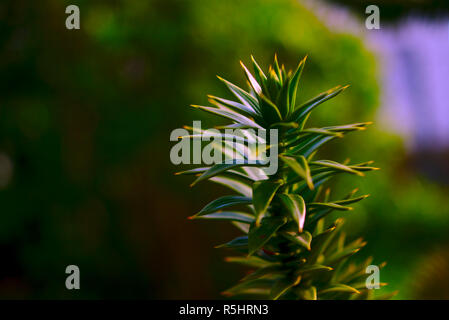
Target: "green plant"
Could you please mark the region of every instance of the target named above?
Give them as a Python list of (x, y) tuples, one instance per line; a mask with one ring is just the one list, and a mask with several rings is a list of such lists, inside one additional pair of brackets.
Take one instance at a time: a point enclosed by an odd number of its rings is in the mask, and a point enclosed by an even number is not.
[[(322, 186), (332, 177), (343, 172), (362, 176), (367, 171), (376, 170), (369, 162), (354, 164), (343, 163), (327, 160), (313, 160), (317, 150), (325, 143), (344, 136), (348, 132), (364, 130), (369, 123), (364, 123), (318, 128), (306, 128), (305, 124), (314, 108), (342, 92), (348, 87), (337, 86), (300, 105), (296, 105), (296, 93), (306, 58), (302, 60), (294, 72), (286, 72), (285, 66), (280, 67), (275, 56), (274, 67), (270, 66), (267, 76), (252, 57), (254, 77), (241, 62), (251, 91), (246, 91), (219, 77), (239, 101), (234, 101), (208, 96), (214, 107), (194, 106), (231, 120), (233, 124), (223, 128), (258, 129), (278, 129), (279, 142), (266, 141), (268, 150), (273, 149), (275, 142), (278, 149), (279, 170), (273, 175), (266, 175), (263, 163), (251, 163), (246, 160), (216, 164), (211, 166), (184, 171), (179, 174), (193, 174), (198, 176), (192, 185), (206, 179), (225, 185), (239, 193), (218, 198), (207, 205), (191, 219), (208, 219), (229, 220), (245, 234), (218, 247), (234, 248), (247, 256), (228, 257), (226, 261), (244, 264), (256, 269), (235, 286), (226, 291), (225, 295), (252, 294), (274, 299), (360, 299), (372, 297), (372, 291), (366, 288), (366, 267), (372, 263), (370, 258), (357, 265), (347, 260), (366, 244), (360, 239), (347, 243), (341, 228), (344, 219), (339, 218), (329, 224), (329, 214), (333, 211), (347, 211), (352, 209), (349, 205), (364, 199), (367, 195), (355, 197), (356, 189), (340, 200), (331, 200), (330, 189)], [(196, 138), (198, 133), (193, 130), (193, 134), (183, 138)], [(239, 206), (245, 208), (242, 212), (232, 209)], [(254, 139), (248, 129), (245, 137)], [(241, 137), (235, 140), (243, 144)]]

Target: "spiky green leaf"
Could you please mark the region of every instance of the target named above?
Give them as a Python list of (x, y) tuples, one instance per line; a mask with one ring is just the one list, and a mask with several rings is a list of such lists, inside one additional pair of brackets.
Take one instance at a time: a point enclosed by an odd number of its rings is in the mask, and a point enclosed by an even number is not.
[(254, 222), (254, 217), (251, 215), (244, 212), (239, 212), (224, 211), (220, 212), (217, 212), (208, 214), (193, 216), (192, 215), (191, 219), (207, 219), (222, 220), (226, 220), (240, 222), (250, 224)]
[(259, 223), (269, 206), (278, 189), (279, 189), (283, 182), (279, 181), (261, 180), (263, 181), (256, 181), (253, 185), (253, 203), (255, 210), (255, 215), (257, 223)]
[(218, 211), (231, 206), (246, 204), (250, 204), (252, 203), (252, 199), (248, 197), (229, 195), (231, 196), (225, 196), (218, 198), (214, 200), (208, 204), (197, 214), (194, 216), (199, 216)]
[(295, 172), (302, 178), (305, 180), (309, 188), (309, 189), (313, 190), (314, 189), (314, 185), (311, 174), (309, 166), (304, 156), (300, 156), (296, 158), (284, 155), (280, 155), (279, 158), (286, 164)]
[(291, 288), (299, 284), (301, 280), (301, 276), (299, 275), (300, 276), (292, 277), (288, 276), (280, 279), (276, 281), (276, 282), (272, 288), (270, 294), (270, 299), (277, 300)]

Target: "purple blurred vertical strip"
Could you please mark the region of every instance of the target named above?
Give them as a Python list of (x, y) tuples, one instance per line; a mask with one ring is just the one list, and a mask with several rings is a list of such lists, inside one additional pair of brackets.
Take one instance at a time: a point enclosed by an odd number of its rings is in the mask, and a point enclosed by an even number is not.
[(366, 40), (366, 44), (377, 54), (381, 67), (382, 105), (379, 111), (380, 123), (383, 127), (401, 134), (405, 139), (406, 146), (412, 151), (424, 149), (440, 150), (449, 148), (449, 19), (428, 19), (416, 16), (411, 16), (395, 24), (387, 24), (382, 21), (382, 10), (380, 10), (381, 30), (366, 30), (364, 21), (357, 18), (344, 8), (319, 1), (302, 0), (332, 31), (351, 33)]
[(445, 20), (427, 20), (416, 17), (410, 17), (393, 27), (384, 27), (377, 33), (367, 34), (370, 45), (375, 48), (382, 58), (383, 76), (382, 118), (401, 133), (408, 138), (408, 146), (413, 149), (441, 149), (449, 147), (449, 22)]

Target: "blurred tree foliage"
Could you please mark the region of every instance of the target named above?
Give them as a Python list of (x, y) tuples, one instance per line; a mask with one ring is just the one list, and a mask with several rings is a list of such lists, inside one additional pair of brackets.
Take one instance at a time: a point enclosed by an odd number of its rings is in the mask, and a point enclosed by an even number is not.
[[(15, 0), (0, 3), (0, 188), (0, 248), (3, 258), (0, 267), (0, 297), (49, 298), (217, 298), (219, 292), (238, 277), (239, 272), (221, 263), (222, 252), (212, 252), (212, 241), (220, 241), (215, 235), (222, 234), (225, 241), (233, 231), (231, 226), (194, 226), (185, 219), (207, 200), (213, 199), (219, 189), (197, 186), (202, 192), (185, 193), (186, 180), (173, 179), (171, 174), (177, 170), (169, 161), (169, 132), (192, 119), (209, 120), (202, 114), (187, 107), (192, 103), (207, 103), (204, 91), (226, 96), (225, 90), (214, 77), (217, 70), (227, 70), (222, 76), (232, 80), (243, 79), (238, 62), (242, 57), (246, 63), (252, 53), (265, 66), (276, 51), (292, 69), (299, 57), (310, 54), (298, 100), (301, 102), (337, 84), (352, 84), (351, 88), (329, 105), (316, 111), (321, 124), (372, 120), (377, 104), (376, 61), (365, 49), (361, 40), (346, 34), (336, 34), (329, 30), (311, 13), (294, 0), (195, 0), (37, 1)], [(362, 191), (373, 194), (350, 220), (355, 224), (365, 226), (361, 233), (367, 233), (371, 242), (365, 251), (392, 262), (390, 278), (401, 279), (403, 270), (396, 268), (394, 257), (414, 257), (433, 239), (440, 239), (448, 217), (440, 189), (412, 178), (401, 162), (400, 140), (369, 129), (371, 140), (364, 133), (363, 142), (354, 134), (353, 141), (362, 157), (377, 159), (384, 172), (365, 179)], [(81, 290), (76, 292), (65, 290), (65, 266), (77, 264), (81, 271)], [(65, 30), (65, 5), (77, 4), (81, 11), (81, 31)], [(327, 152), (344, 157), (352, 154), (351, 148), (337, 144), (328, 147)]]

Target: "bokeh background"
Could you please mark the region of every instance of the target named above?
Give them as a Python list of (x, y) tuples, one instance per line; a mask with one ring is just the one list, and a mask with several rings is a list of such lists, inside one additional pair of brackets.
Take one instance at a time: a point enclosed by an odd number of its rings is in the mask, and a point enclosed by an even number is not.
[[(364, 237), (369, 241), (360, 256), (374, 255), (374, 263), (389, 262), (381, 274), (381, 281), (390, 283), (386, 291), (399, 290), (398, 299), (449, 299), (449, 81), (449, 22), (447, 1), (329, 1), (267, 0), (95, 0), (49, 0), (37, 1), (16, 0), (0, 2), (0, 299), (97, 299), (101, 298), (146, 299), (215, 299), (245, 272), (240, 267), (222, 262), (229, 252), (212, 248), (228, 239), (237, 232), (227, 223), (192, 222), (185, 219), (226, 189), (205, 184), (189, 188), (190, 177), (176, 177), (172, 174), (182, 169), (169, 163), (170, 131), (196, 120), (211, 124), (215, 119), (187, 106), (207, 103), (206, 93), (230, 97), (214, 75), (219, 74), (244, 86), (244, 80), (238, 61), (248, 62), (252, 53), (265, 68), (276, 52), (283, 63), (292, 69), (306, 53), (309, 57), (303, 76), (298, 100), (302, 101), (339, 84), (352, 84), (350, 89), (315, 112), (313, 122), (323, 125), (375, 120), (369, 130), (351, 135), (344, 141), (327, 146), (322, 155), (341, 161), (349, 157), (354, 161), (374, 160), (382, 169), (362, 179), (347, 178), (334, 181), (342, 194), (356, 187), (372, 195), (349, 214), (346, 227), (351, 235)], [(81, 271), (81, 291), (65, 289), (65, 267), (71, 264), (78, 265)], [(365, 9), (368, 4), (378, 4), (381, 15), (381, 30), (365, 29)], [(79, 5), (81, 13), (81, 30), (66, 30), (65, 7), (70, 4)]]

